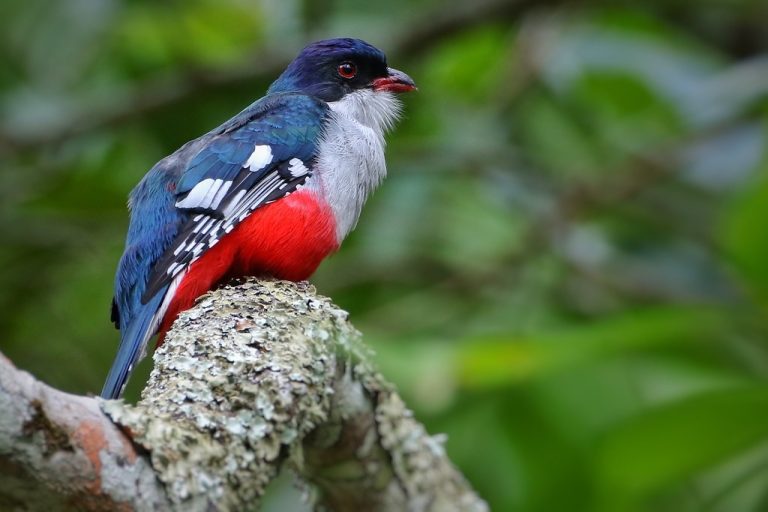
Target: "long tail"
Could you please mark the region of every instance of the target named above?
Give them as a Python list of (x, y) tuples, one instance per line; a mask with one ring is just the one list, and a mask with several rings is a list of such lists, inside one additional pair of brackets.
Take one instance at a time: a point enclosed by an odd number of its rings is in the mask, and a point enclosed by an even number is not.
[(119, 398), (122, 394), (129, 378), (136, 365), (145, 355), (148, 341), (153, 336), (158, 323), (158, 317), (163, 300), (166, 294), (167, 287), (157, 293), (147, 304), (143, 304), (126, 329), (121, 330), (121, 339), (118, 351), (101, 392), (102, 397), (108, 399)]

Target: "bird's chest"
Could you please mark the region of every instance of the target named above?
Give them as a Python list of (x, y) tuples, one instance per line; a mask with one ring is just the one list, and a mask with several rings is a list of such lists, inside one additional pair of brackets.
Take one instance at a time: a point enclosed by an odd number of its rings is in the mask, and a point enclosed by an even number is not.
[(306, 186), (312, 189), (324, 198), (334, 215), (336, 226), (336, 236), (339, 243), (349, 234), (358, 222), (363, 206), (370, 194), (381, 182), (387, 173), (384, 155), (384, 138), (381, 130), (364, 125), (352, 118), (344, 115), (336, 115), (329, 122), (318, 148), (318, 154), (313, 175), (308, 180)]
[(333, 219), (328, 207), (311, 192), (304, 189), (256, 210), (241, 223), (219, 244), (207, 251), (200, 260), (207, 259), (203, 266), (209, 268), (222, 268), (229, 277), (268, 274), (282, 279), (295, 280), (308, 279), (323, 259), (338, 248), (334, 230)]

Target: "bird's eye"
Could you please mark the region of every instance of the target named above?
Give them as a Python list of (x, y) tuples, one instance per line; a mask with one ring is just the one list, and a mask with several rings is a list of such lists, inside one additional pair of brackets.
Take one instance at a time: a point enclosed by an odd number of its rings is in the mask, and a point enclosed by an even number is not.
[(357, 67), (354, 63), (350, 62), (344, 62), (339, 65), (337, 69), (338, 73), (341, 77), (346, 79), (350, 79), (354, 78), (357, 74)]

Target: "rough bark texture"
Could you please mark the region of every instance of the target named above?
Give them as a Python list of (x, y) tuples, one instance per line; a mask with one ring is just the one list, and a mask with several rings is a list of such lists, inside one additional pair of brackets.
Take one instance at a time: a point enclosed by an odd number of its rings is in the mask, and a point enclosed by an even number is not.
[(170, 502), (164, 489), (157, 479), (148, 459), (138, 454), (134, 446), (99, 409), (96, 399), (67, 394), (41, 384), (27, 373), (18, 370), (0, 354), (0, 510), (88, 511), (93, 510), (161, 510), (170, 508)]
[[(156, 366), (137, 406), (117, 401), (100, 401), (101, 410), (130, 438), (130, 442), (99, 412), (96, 400), (68, 395), (41, 386), (6, 363), (0, 370), (0, 504), (43, 503), (27, 493), (44, 486), (52, 501), (82, 509), (85, 502), (92, 510), (116, 510), (116, 504), (141, 510), (255, 510), (266, 487), (284, 465), (291, 466), (305, 483), (318, 510), (353, 511), (480, 511), (488, 509), (446, 458), (440, 438), (429, 436), (387, 382), (375, 370), (357, 332), (347, 321), (347, 314), (322, 297), (308, 284), (249, 280), (234, 287), (225, 287), (202, 298), (196, 307), (181, 316), (154, 357)], [(21, 470), (30, 477), (5, 478)]]

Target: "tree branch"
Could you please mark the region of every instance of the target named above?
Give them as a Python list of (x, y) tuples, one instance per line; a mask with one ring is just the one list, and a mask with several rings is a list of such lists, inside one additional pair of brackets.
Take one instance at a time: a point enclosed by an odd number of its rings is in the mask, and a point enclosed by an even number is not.
[[(155, 368), (137, 406), (117, 401), (99, 401), (103, 411), (131, 438), (131, 443), (97, 411), (97, 399), (69, 396), (35, 383), (26, 373), (24, 387), (13, 386), (19, 372), (5, 362), (0, 383), (0, 406), (13, 406), (18, 413), (0, 423), (0, 469), (5, 473), (21, 468), (37, 476), (33, 487), (42, 486), (59, 501), (83, 507), (80, 495), (104, 497), (90, 506), (90, 510), (114, 510), (116, 501), (135, 509), (218, 510), (252, 510), (282, 466), (290, 466), (306, 484), (318, 510), (423, 511), (480, 511), (488, 509), (447, 459), (440, 438), (429, 436), (388, 383), (370, 364), (370, 355), (344, 313), (304, 283), (252, 280), (205, 295), (194, 309), (182, 314), (155, 357)], [(76, 458), (91, 462), (82, 473), (70, 471), (64, 486), (47, 481), (53, 466), (37, 464), (38, 459)], [(25, 500), (23, 481), (0, 487), (0, 499)], [(81, 442), (84, 417), (104, 442), (97, 444)], [(114, 480), (133, 488), (142, 483), (141, 492), (120, 493), (105, 485)], [(104, 467), (116, 470), (106, 482)], [(83, 476), (78, 488), (72, 485), (79, 474)], [(123, 468), (136, 478), (121, 477)], [(123, 466), (109, 462), (122, 457)]]
[(4, 357), (0, 356), (0, 510), (166, 510), (170, 503), (147, 458), (138, 454), (133, 444), (99, 409), (96, 399), (67, 394), (43, 385), (26, 372), (19, 371)]

